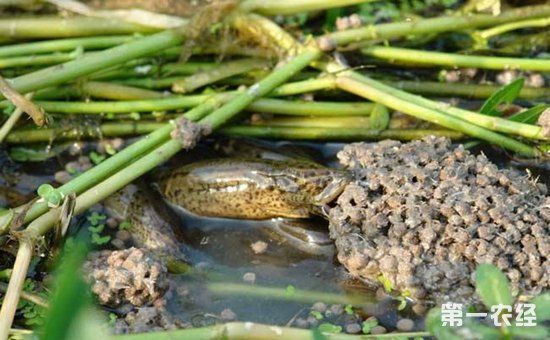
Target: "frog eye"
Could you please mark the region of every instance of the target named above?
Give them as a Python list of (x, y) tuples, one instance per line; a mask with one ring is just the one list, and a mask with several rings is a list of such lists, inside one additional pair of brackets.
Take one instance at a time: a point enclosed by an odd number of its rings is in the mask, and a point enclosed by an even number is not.
[(290, 178), (283, 176), (279, 176), (281, 177), (276, 177), (275, 180), (276, 187), (287, 192), (294, 193), (298, 192), (300, 188), (298, 184), (293, 180)]

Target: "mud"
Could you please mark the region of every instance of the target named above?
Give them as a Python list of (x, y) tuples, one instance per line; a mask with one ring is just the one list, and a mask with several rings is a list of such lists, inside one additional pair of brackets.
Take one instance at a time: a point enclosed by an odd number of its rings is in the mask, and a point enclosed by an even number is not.
[(91, 290), (96, 296), (100, 304), (112, 307), (119, 307), (127, 305), (139, 307), (152, 304), (160, 300), (170, 285), (167, 276), (167, 270), (163, 263), (151, 253), (137, 248), (130, 248), (126, 250), (114, 251), (106, 250), (92, 253), (84, 268), (85, 277), (91, 285)]
[(210, 134), (212, 130), (210, 126), (207, 126), (203, 124), (197, 124), (185, 118), (180, 118), (174, 122), (175, 128), (171, 133), (171, 137), (181, 143), (183, 149), (193, 149), (197, 143), (202, 137)]
[(381, 276), (390, 281), (394, 289), (410, 292), (413, 298), (426, 302), (478, 302), (474, 293), (473, 274), (478, 263), (491, 263), (503, 270), (511, 281), (514, 292), (524, 294), (536, 293), (549, 286), (550, 263), (548, 259), (550, 240), (548, 226), (550, 222), (550, 199), (545, 185), (514, 169), (500, 169), (483, 155), (474, 156), (461, 146), (453, 149), (449, 140), (434, 137), (404, 144), (394, 141), (385, 141), (375, 144), (357, 143), (346, 146), (338, 155), (340, 162), (355, 173), (356, 179), (347, 186), (329, 213), (331, 236), (336, 242), (338, 260), (355, 276), (378, 286)]
[(546, 109), (539, 117), (537, 124), (543, 127), (543, 135), (549, 137), (550, 137), (550, 109)]

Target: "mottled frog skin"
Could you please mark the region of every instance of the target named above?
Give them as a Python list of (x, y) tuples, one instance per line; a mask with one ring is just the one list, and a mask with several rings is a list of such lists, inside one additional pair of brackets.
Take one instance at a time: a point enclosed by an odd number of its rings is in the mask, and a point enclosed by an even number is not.
[(183, 262), (189, 262), (183, 247), (184, 241), (183, 231), (179, 226), (179, 220), (175, 214), (165, 204), (160, 196), (144, 185), (140, 185), (130, 184), (104, 201), (104, 205), (109, 215), (119, 221), (125, 221), (130, 223), (130, 230), (135, 246), (147, 249), (151, 251), (164, 260), (169, 268), (174, 266), (176, 272), (181, 271), (176, 266)]
[(323, 206), (329, 203), (338, 196), (349, 181), (349, 176), (345, 172), (327, 168), (309, 161), (283, 161), (252, 159), (239, 159), (223, 158), (198, 162), (172, 169), (160, 175), (158, 181), (160, 191), (167, 201), (195, 214), (203, 216), (248, 219), (267, 219), (276, 217), (303, 218), (320, 213)]

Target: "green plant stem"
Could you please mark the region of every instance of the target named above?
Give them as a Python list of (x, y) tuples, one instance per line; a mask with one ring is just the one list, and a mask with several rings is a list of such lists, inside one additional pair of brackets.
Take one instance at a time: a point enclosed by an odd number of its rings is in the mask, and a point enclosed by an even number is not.
[(197, 73), (176, 81), (172, 85), (172, 91), (180, 93), (187, 93), (199, 88), (233, 76), (249, 72), (255, 69), (263, 68), (269, 65), (268, 61), (260, 59), (243, 59), (239, 60), (231, 61), (221, 64), (215, 68)]
[(245, 91), (236, 95), (232, 100), (222, 107), (218, 109), (199, 122), (210, 126), (214, 129), (220, 126), (234, 115), (247, 107), (255, 100), (272, 92), (276, 87), (280, 85), (321, 56), (321, 52), (315, 49), (307, 49), (279, 68), (274, 71), (268, 76), (261, 81), (252, 86)]
[(531, 157), (539, 156), (541, 154), (537, 150), (530, 146), (503, 135), (494, 132), (456, 117), (428, 107), (422, 106), (391, 94), (382, 90), (378, 87), (372, 86), (373, 81), (354, 72), (350, 72), (353, 76), (348, 76), (342, 75), (337, 78), (337, 84), (339, 88), (394, 109), (427, 121), (432, 122), (450, 129), (459, 131), (463, 133), (489, 142), (520, 154)]
[(373, 103), (343, 102), (320, 102), (298, 101), (293, 101), (285, 100), (264, 98), (256, 101), (246, 108), (247, 110), (279, 114), (305, 116), (311, 115), (309, 116), (352, 115), (369, 115), (374, 107)]
[(301, 127), (273, 126), (269, 125), (263, 126), (254, 126), (239, 125), (221, 128), (220, 133), (233, 137), (247, 137), (258, 138), (281, 139), (308, 140), (331, 140), (344, 141), (379, 140), (388, 139), (409, 140), (420, 139), (427, 136), (433, 135), (451, 138), (452, 139), (460, 139), (465, 136), (457, 131), (433, 129), (429, 130), (419, 129), (397, 129), (377, 130), (367, 129), (363, 127), (348, 128), (316, 127)]
[(132, 67), (126, 67), (121, 68), (119, 67), (112, 69), (105, 70), (90, 76), (91, 79), (99, 80), (112, 79), (118, 79), (119, 81), (129, 79), (136, 77), (144, 77), (150, 75), (155, 75), (159, 74), (163, 77), (177, 75), (188, 75), (216, 68), (219, 64), (212, 62), (188, 61), (184, 63), (169, 63), (162, 65), (147, 64), (143, 65), (135, 65)]
[(434, 101), (402, 91), (357, 73), (353, 73), (352, 78), (368, 85), (376, 88), (390, 95), (398, 97), (406, 101), (434, 110), (439, 111), (482, 127), (492, 130), (521, 136), (532, 139), (546, 140), (549, 138), (544, 135), (542, 127), (529, 124), (520, 123), (497, 117), (490, 116), (454, 107), (448, 104)]
[[(88, 114), (93, 114), (110, 113), (115, 114), (120, 113), (143, 112), (163, 111), (189, 108), (198, 105), (212, 95), (190, 95), (188, 96), (171, 96), (166, 98), (126, 101), (99, 101), (87, 102), (43, 101), (35, 101), (35, 103), (47, 111), (53, 113)], [(2, 102), (0, 107), (5, 104)]]
[[(25, 291), (21, 291), (21, 298), (37, 305), (46, 308), (48, 308), (48, 301), (39, 295)], [(0, 291), (1, 291), (5, 293), (7, 290), (8, 285), (6, 283), (0, 282)]]
[(36, 54), (42, 54), (50, 52), (56, 52), (71, 51), (80, 48), (86, 50), (107, 48), (122, 44), (137, 38), (131, 35), (123, 35), (121, 36), (104, 36), (94, 37), (74, 38), (51, 40), (26, 43), (22, 43), (3, 46), (0, 46), (0, 57), (4, 58), (9, 57)]
[[(130, 101), (144, 99), (156, 99), (168, 97), (165, 93), (114, 83), (90, 81), (74, 85), (56, 88), (50, 88), (38, 91), (34, 98), (37, 99), (47, 99), (72, 98), (82, 96), (90, 96), (103, 99), (122, 100)], [(294, 82), (284, 84), (277, 88), (268, 95), (272, 97), (288, 96), (324, 90), (335, 89), (335, 84), (334, 77), (324, 76), (320, 78), (315, 78)], [(0, 107), (6, 107), (9, 103), (5, 101), (0, 103)]]
[(53, 53), (55, 54), (25, 56), (5, 58), (0, 59), (0, 69), (5, 69), (26, 66), (36, 66), (57, 64), (65, 62), (76, 59), (79, 55), (79, 53)]
[(87, 96), (112, 100), (135, 100), (147, 98), (150, 99), (156, 99), (168, 97), (168, 94), (135, 87), (126, 86), (112, 83), (88, 81), (76, 86), (78, 88), (77, 92)]
[(332, 0), (328, 1), (324, 0), (244, 0), (239, 7), (244, 11), (252, 11), (264, 15), (284, 15), (300, 13), (311, 11), (315, 11), (338, 7), (348, 6), (367, 2), (372, 0)]
[(0, 37), (4, 37), (14, 39), (33, 39), (56, 38), (63, 38), (87, 36), (114, 35), (142, 33), (150, 33), (158, 30), (138, 25), (129, 23), (122, 20), (116, 20), (81, 16), (64, 18), (55, 16), (39, 17), (35, 16), (30, 18), (6, 18), (0, 19)]
[[(148, 112), (172, 110), (179, 110), (197, 106), (212, 95), (204, 94), (202, 95), (176, 96), (171, 96), (164, 98), (143, 100), (121, 101), (114, 102), (108, 101), (83, 102), (39, 101), (35, 101), (36, 105), (51, 113), (90, 114), (97, 114), (106, 113), (117, 114), (137, 112)], [(357, 103), (351, 102), (347, 103), (337, 102), (311, 102), (261, 98), (248, 105), (246, 109), (250, 111), (258, 111), (262, 112), (295, 115), (335, 115), (340, 113), (343, 115), (368, 115), (372, 109), (372, 104), (368, 103)], [(215, 94), (220, 96), (229, 95), (238, 96), (244, 94), (239, 91), (234, 91)], [(0, 108), (9, 105), (5, 102), (0, 102)]]
[(486, 39), (511, 31), (519, 29), (537, 27), (545, 27), (550, 25), (550, 17), (546, 17), (546, 18), (523, 20), (509, 23), (490, 28), (482, 31), (478, 32), (478, 35), (483, 38)]
[(6, 121), (4, 123), (0, 129), (0, 144), (2, 143), (8, 134), (13, 128), (24, 112), (20, 108), (16, 108)]
[(151, 133), (169, 124), (164, 123), (152, 122), (141, 122), (131, 121), (129, 122), (105, 123), (98, 126), (98, 128), (93, 130), (85, 129), (81, 131), (76, 127), (65, 130), (58, 130), (53, 128), (41, 129), (31, 129), (27, 128), (14, 130), (8, 135), (5, 141), (10, 144), (22, 144), (67, 140), (76, 140), (105, 137), (122, 137), (140, 135)]
[[(351, 128), (356, 128), (373, 129), (371, 122), (371, 117), (365, 116), (343, 116), (301, 117), (275, 116), (275, 117), (263, 120), (255, 121), (250, 125), (259, 126), (309, 128), (330, 128), (334, 129)], [(412, 120), (406, 116), (400, 116), (391, 119), (388, 126), (388, 129), (415, 129), (420, 121), (416, 120)]]
[[(388, 81), (382, 80), (382, 82), (393, 87), (406, 91), (424, 95), (439, 96), (454, 96), (478, 99), (484, 99), (488, 98), (496, 91), (500, 88), (499, 86), (484, 84), (447, 83), (424, 81)], [(526, 99), (543, 99), (550, 98), (550, 88), (543, 88), (523, 87), (519, 94), (519, 98)]]
[[(230, 127), (226, 130), (235, 133), (248, 134), (249, 137), (274, 138), (278, 136), (282, 138), (297, 139), (301, 138), (310, 139), (321, 138), (322, 129), (326, 129), (327, 136), (332, 135), (335, 139), (344, 137), (353, 140), (358, 140), (362, 137), (381, 138), (385, 136), (398, 136), (400, 130), (404, 131), (404, 135), (395, 138), (409, 140), (415, 136), (419, 138), (434, 133), (455, 139), (464, 138), (462, 134), (452, 131), (418, 127), (418, 122), (413, 122), (407, 117), (394, 118), (390, 121), (389, 130), (385, 135), (376, 130), (371, 130), (369, 117), (359, 116), (336, 116), (332, 117), (276, 117), (272, 119), (255, 123), (252, 127), (246, 126)], [(33, 128), (23, 128), (11, 131), (5, 141), (9, 144), (24, 144), (68, 140), (96, 139), (100, 137), (122, 137), (142, 135), (153, 132), (168, 125), (167, 123), (147, 121), (121, 121), (123, 122), (103, 123), (93, 130), (87, 129), (79, 130), (77, 126), (59, 130), (54, 128), (39, 129)], [(211, 112), (222, 101), (220, 97), (212, 97), (218, 101), (209, 106), (198, 106), (184, 115), (189, 119), (195, 121), (201, 119), (207, 113)], [(349, 132), (338, 129), (351, 128)], [(313, 130), (309, 128), (320, 128), (321, 130)], [(414, 131), (421, 131), (415, 135)], [(363, 129), (368, 131), (359, 131)]]
[(23, 236), (19, 240), (19, 246), (9, 283), (5, 293), (0, 312), (0, 339), (7, 339), (12, 324), (26, 276), (34, 248), (35, 242), (32, 240)]
[(363, 54), (393, 63), (415, 66), (435, 67), (442, 66), (453, 68), (457, 67), (462, 68), (468, 67), (477, 68), (498, 70), (511, 69), (516, 69), (530, 71), (550, 71), (550, 59), (530, 59), (499, 57), (464, 55), (430, 51), (425, 51), (403, 48), (380, 46), (371, 46), (361, 50)]
[(293, 294), (289, 294), (285, 288), (263, 286), (226, 282), (207, 283), (207, 289), (216, 295), (228, 295), (232, 296), (239, 295), (243, 295), (249, 298), (256, 298), (277, 299), (295, 302), (309, 303), (313, 303), (321, 301), (328, 304), (351, 304), (355, 306), (366, 307), (377, 303), (373, 295), (366, 299), (364, 295), (356, 295), (341, 293), (333, 293), (317, 291), (305, 290), (296, 289)]
[(81, 58), (48, 68), (33, 72), (25, 75), (10, 79), (11, 84), (14, 89), (20, 92), (25, 93), (42, 89), (50, 86), (54, 86), (106, 68), (124, 63), (133, 59), (157, 53), (161, 50), (180, 44), (184, 41), (183, 27), (181, 29), (165, 31), (125, 43), (121, 45), (92, 54), (85, 55)]
[(394, 39), (409, 36), (457, 31), (468, 29), (488, 27), (516, 21), (546, 17), (550, 15), (550, 5), (541, 5), (539, 6), (527, 6), (507, 11), (497, 16), (486, 14), (447, 16), (440, 17), (374, 25), (364, 27), (326, 34), (318, 38), (318, 41), (325, 40), (337, 46), (341, 46), (366, 40), (375, 40)]

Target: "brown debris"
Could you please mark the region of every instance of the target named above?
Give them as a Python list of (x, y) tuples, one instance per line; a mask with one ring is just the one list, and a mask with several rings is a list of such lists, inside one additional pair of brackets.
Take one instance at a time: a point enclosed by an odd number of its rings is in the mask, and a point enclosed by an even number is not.
[(550, 138), (550, 109), (545, 109), (539, 117), (537, 124), (543, 127), (543, 135), (549, 138)]
[(180, 328), (184, 328), (189, 325), (183, 325), (172, 317), (163, 307), (158, 307), (152, 306), (150, 307), (142, 307), (128, 313), (124, 318), (118, 319), (115, 325), (114, 332), (116, 334), (137, 333), (156, 332), (168, 330), (175, 330)]
[(404, 144), (396, 141), (385, 141), (375, 144), (356, 143), (346, 146), (338, 155), (341, 163), (356, 173), (356, 180), (348, 185), (329, 214), (331, 237), (336, 240), (339, 261), (355, 276), (376, 284), (381, 274), (399, 291), (409, 290), (414, 298), (431, 301), (476, 302), (472, 276), (478, 263), (491, 263), (503, 270), (511, 281), (514, 292), (536, 293), (549, 286), (549, 263), (550, 241), (548, 226), (550, 222), (550, 200), (545, 185), (532, 181), (517, 170), (500, 169), (483, 155), (473, 156), (461, 146), (453, 149), (448, 139), (432, 137)]
[(93, 293), (98, 297), (99, 304), (116, 307), (126, 304), (130, 304), (137, 307), (151, 304), (163, 296), (169, 285), (166, 268), (161, 261), (148, 252), (140, 249), (130, 248), (129, 249), (113, 251), (107, 250), (93, 253), (84, 266), (84, 271), (87, 281), (91, 283)]
[(192, 149), (201, 138), (211, 133), (211, 128), (206, 125), (193, 123), (193, 122), (185, 118), (181, 118), (175, 121), (175, 127), (171, 134), (171, 138), (178, 140), (181, 144), (184, 149)]

